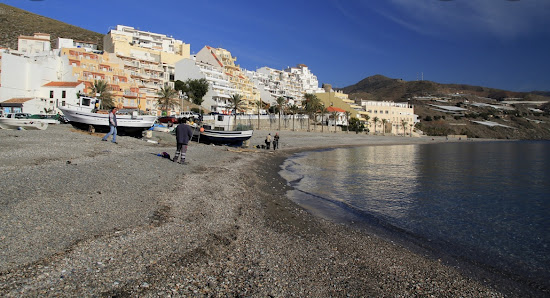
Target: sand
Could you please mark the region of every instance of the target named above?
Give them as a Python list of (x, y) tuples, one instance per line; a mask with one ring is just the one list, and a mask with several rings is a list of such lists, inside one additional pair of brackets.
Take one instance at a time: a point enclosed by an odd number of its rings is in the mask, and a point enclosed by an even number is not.
[[(284, 196), (288, 187), (278, 174), (279, 166), (286, 157), (297, 151), (328, 147), (443, 142), (443, 138), (419, 138), (357, 135), (353, 133), (331, 133), (281, 132), (280, 150), (249, 149), (245, 150), (193, 143), (189, 146), (187, 164), (179, 165), (156, 155), (164, 151), (174, 155), (175, 137), (164, 133), (155, 133), (151, 142), (124, 136), (118, 138), (118, 145), (100, 141), (101, 134), (90, 134), (59, 124), (44, 131), (0, 130), (0, 228), (0, 296), (178, 296), (204, 295), (219, 296), (288, 296), (315, 297), (338, 296), (433, 296), (495, 297), (520, 295), (514, 284), (473, 274), (460, 266), (437, 258), (423, 251), (365, 230), (334, 223), (313, 216)], [(250, 145), (262, 144), (267, 131), (256, 131)]]

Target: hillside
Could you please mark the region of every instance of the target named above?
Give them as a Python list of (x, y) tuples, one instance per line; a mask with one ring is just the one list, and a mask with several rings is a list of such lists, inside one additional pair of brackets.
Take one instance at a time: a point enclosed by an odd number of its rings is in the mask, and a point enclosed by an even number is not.
[[(483, 87), (458, 84), (441, 84), (429, 81), (406, 81), (390, 78), (380, 75), (375, 75), (364, 79), (353, 85), (341, 89), (345, 93), (349, 94), (350, 99), (358, 99), (380, 101), (408, 102), (414, 106), (415, 113), (419, 116), (420, 123), (416, 127), (428, 135), (440, 135), (460, 134), (475, 138), (545, 139), (550, 141), (550, 97), (548, 92), (515, 92)], [(456, 113), (446, 112), (434, 105), (465, 108), (464, 112)], [(490, 121), (499, 125), (491, 127), (479, 124), (486, 121)], [(506, 103), (502, 101), (508, 98), (513, 98), (521, 103)]]
[(31, 36), (35, 33), (46, 33), (50, 34), (53, 48), (55, 42), (58, 37), (69, 38), (76, 40), (97, 43), (99, 50), (103, 48), (103, 34), (98, 33), (84, 29), (62, 22), (10, 6), (0, 3), (0, 47), (4, 47), (13, 49), (17, 49), (18, 38), (20, 35)]

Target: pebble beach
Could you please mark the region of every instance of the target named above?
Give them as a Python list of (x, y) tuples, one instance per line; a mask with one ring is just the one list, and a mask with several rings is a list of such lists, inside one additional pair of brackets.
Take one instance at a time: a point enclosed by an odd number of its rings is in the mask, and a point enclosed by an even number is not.
[(268, 131), (255, 131), (248, 150), (194, 143), (189, 144), (186, 163), (181, 165), (156, 155), (165, 152), (173, 156), (175, 149), (175, 137), (167, 133), (155, 132), (150, 140), (119, 136), (116, 144), (99, 141), (104, 134), (92, 134), (64, 125), (52, 125), (43, 131), (0, 130), (0, 295), (4, 297), (69, 296), (130, 296), (134, 297), (171, 296), (219, 296), (378, 297), (382, 296), (487, 297), (515, 296), (514, 290), (465, 274), (460, 268), (375, 234), (315, 217), (284, 196), (288, 187), (278, 174), (280, 164), (293, 152), (330, 147), (426, 143), (444, 141), (444, 138), (357, 135), (353, 133), (333, 133), (281, 132), (280, 151), (254, 149), (255, 145), (262, 144)]

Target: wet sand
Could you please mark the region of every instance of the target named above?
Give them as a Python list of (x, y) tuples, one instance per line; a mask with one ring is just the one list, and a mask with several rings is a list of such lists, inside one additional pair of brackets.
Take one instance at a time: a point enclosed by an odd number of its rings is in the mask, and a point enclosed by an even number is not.
[[(3, 191), (0, 207), (0, 295), (5, 296), (188, 296), (192, 295), (233, 296), (437, 296), (490, 297), (517, 296), (513, 286), (505, 287), (465, 274), (461, 269), (402, 244), (368, 231), (330, 222), (313, 216), (285, 197), (287, 186), (278, 173), (280, 164), (292, 152), (316, 148), (349, 146), (424, 143), (436, 142), (444, 139), (371, 136), (340, 133), (281, 133), (280, 151), (229, 149), (225, 147), (192, 143), (188, 149), (188, 164), (180, 165), (155, 155), (164, 151), (173, 155), (176, 146), (172, 136), (155, 132), (153, 138), (158, 144), (128, 137), (119, 137), (118, 145), (100, 141), (100, 135), (92, 135), (61, 125), (42, 132), (0, 130), (0, 186)], [(262, 144), (267, 132), (258, 131), (251, 140), (251, 145)]]

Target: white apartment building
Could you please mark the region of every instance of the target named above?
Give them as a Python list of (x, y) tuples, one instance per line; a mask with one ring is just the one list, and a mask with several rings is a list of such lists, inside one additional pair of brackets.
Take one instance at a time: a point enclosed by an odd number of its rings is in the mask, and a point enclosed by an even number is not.
[(196, 61), (193, 56), (193, 59), (184, 59), (176, 63), (175, 68), (175, 80), (185, 81), (189, 79), (205, 79), (209, 82), (209, 87), (208, 91), (203, 98), (203, 102), (201, 106), (207, 110), (224, 114), (228, 114), (231, 113), (228, 99), (234, 94), (238, 94), (240, 91), (233, 87), (229, 80), (228, 76), (220, 69), (206, 62)]
[(68, 61), (67, 57), (60, 57), (55, 52), (51, 51), (30, 55), (18, 51), (10, 50), (0, 50), (1, 59), (0, 94), (0, 101), (4, 101), (13, 98), (33, 98), (43, 96), (42, 90), (42, 86), (53, 81), (58, 81), (77, 82), (72, 73), (72, 68)]
[(35, 54), (40, 53), (51, 50), (50, 34), (42, 33), (36, 33), (32, 36), (19, 36), (18, 41), (18, 51), (19, 51), (25, 54)]
[(66, 57), (61, 57), (54, 51), (43, 52), (29, 55), (18, 51), (8, 50), (0, 50), (0, 54), (2, 62), (0, 66), (0, 105), (5, 113), (14, 112), (41, 113), (58, 113), (57, 106), (66, 103), (76, 103), (76, 94), (84, 89), (84, 84), (77, 82), (72, 73), (71, 67)]
[(302, 86), (301, 87), (304, 93), (321, 93), (325, 90), (319, 87), (319, 83), (317, 78), (309, 69), (305, 64), (299, 64), (295, 67), (289, 67), (284, 71), (298, 76)]
[(308, 67), (303, 64), (298, 64), (297, 67), (289, 67), (284, 70), (278, 70), (267, 67), (260, 68), (255, 71), (246, 71), (246, 74), (255, 85), (259, 91), (263, 102), (271, 104), (275, 104), (277, 97), (282, 97), (287, 100), (287, 104), (301, 106), (304, 99), (304, 93), (323, 93), (325, 89), (319, 88), (317, 77), (311, 73)]
[(89, 42), (79, 41), (67, 38), (58, 38), (56, 44), (56, 49), (67, 48), (80, 48), (85, 49), (85, 50), (90, 52), (94, 52), (98, 50), (97, 44)]
[(253, 71), (246, 71), (246, 74), (260, 91), (261, 100), (270, 104), (274, 104), (277, 98), (281, 97), (285, 98), (288, 104), (293, 105), (293, 104), (300, 105), (303, 98), (303, 92), (300, 78), (297, 74), (271, 68), (267, 67), (263, 67)]

